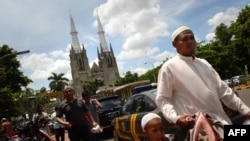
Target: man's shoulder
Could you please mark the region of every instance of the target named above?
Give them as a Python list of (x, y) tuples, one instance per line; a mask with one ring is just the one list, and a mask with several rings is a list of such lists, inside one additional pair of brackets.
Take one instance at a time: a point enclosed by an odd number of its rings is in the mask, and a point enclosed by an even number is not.
[(47, 116), (49, 114), (46, 112), (42, 112), (42, 113), (43, 116)]
[(56, 112), (53, 112), (51, 115), (51, 117), (55, 117), (56, 116)]
[(77, 98), (74, 100), (78, 103), (80, 103), (84, 104), (84, 103), (83, 99), (79, 98)]
[(202, 58), (196, 58), (197, 61), (207, 66), (211, 67), (211, 65), (206, 59)]

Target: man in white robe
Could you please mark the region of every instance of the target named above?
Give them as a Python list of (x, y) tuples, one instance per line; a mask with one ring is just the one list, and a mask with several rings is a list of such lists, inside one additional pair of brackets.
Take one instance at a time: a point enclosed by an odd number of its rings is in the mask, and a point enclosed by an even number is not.
[(172, 37), (172, 45), (176, 48), (177, 54), (176, 56), (165, 62), (159, 72), (158, 79), (157, 93), (156, 100), (157, 106), (160, 107), (163, 114), (168, 121), (177, 125), (183, 129), (188, 130), (192, 124), (193, 125), (195, 121), (192, 116), (197, 112), (201, 112), (209, 114), (213, 119), (221, 121), (223, 125), (232, 124), (228, 116), (224, 111), (222, 106), (221, 101), (227, 106), (232, 109), (238, 111), (250, 119), (250, 110), (234, 93), (230, 87), (222, 80), (218, 74), (210, 64), (205, 60), (194, 56), (196, 45), (196, 41), (194, 35), (192, 31), (189, 27), (185, 26), (181, 26), (173, 32)]

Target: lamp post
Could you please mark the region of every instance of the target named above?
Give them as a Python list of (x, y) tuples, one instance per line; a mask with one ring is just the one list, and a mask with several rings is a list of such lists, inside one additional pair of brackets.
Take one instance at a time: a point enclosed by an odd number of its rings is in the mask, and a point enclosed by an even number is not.
[(145, 62), (144, 64), (149, 64), (150, 63), (151, 64), (153, 69), (153, 73), (154, 81), (157, 82), (157, 81), (154, 70), (155, 69), (153, 64), (149, 62)]
[(18, 55), (23, 54), (29, 53), (31, 51), (27, 50), (25, 50), (23, 51), (15, 52), (7, 54), (1, 57), (0, 56), (0, 61), (1, 61), (10, 56)]
[(29, 111), (28, 116), (29, 114), (29, 120), (32, 120), (32, 117), (35, 111), (35, 106), (34, 102), (35, 96), (30, 96), (29, 98), (28, 96), (29, 106)]

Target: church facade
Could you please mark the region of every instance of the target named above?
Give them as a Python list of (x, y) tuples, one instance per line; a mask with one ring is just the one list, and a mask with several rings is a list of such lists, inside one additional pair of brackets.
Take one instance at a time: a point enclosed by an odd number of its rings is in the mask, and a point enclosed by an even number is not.
[(112, 46), (107, 44), (104, 33), (99, 16), (97, 16), (98, 32), (99, 40), (100, 44), (100, 48), (101, 49), (97, 48), (97, 53), (98, 63), (94, 63), (91, 67), (89, 64), (89, 62), (84, 45), (81, 46), (77, 35), (78, 33), (76, 29), (72, 15), (70, 15), (70, 20), (71, 32), (70, 30), (71, 38), (71, 42), (70, 55), (69, 53), (70, 58), (70, 62), (73, 86), (75, 93), (77, 97), (80, 97), (83, 90), (83, 86), (86, 81), (94, 81), (95, 79), (103, 81), (105, 86), (107, 86), (114, 85), (116, 81), (120, 78), (119, 73), (118, 67)]

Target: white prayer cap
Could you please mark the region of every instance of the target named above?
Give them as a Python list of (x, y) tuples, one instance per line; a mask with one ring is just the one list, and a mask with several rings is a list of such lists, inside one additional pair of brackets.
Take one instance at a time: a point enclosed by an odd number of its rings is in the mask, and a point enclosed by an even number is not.
[(172, 34), (172, 41), (174, 41), (177, 36), (182, 32), (186, 30), (191, 30), (189, 27), (185, 26), (181, 26), (175, 30)]
[(145, 127), (149, 121), (156, 118), (160, 119), (162, 118), (158, 115), (154, 113), (149, 113), (145, 115), (144, 115), (141, 121), (141, 125), (143, 132)]
[(73, 87), (71, 86), (67, 86), (63, 89), (65, 90), (69, 89), (73, 90)]

